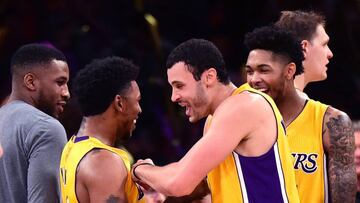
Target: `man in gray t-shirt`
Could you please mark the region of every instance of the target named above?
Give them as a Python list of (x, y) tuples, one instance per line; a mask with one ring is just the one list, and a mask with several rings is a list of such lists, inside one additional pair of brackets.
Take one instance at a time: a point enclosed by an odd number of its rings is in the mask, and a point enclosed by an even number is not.
[(69, 70), (65, 57), (59, 50), (40, 44), (30, 44), (24, 46), (17, 50), (11, 61), (12, 87), (12, 91), (7, 104), (0, 108), (0, 140), (3, 150), (3, 155), (0, 159), (0, 202), (32, 202), (36, 203), (49, 202), (59, 202), (60, 198), (58, 171), (62, 149), (66, 142), (66, 134), (64, 128), (56, 119), (63, 110), (66, 103), (70, 96), (67, 85), (69, 77)]

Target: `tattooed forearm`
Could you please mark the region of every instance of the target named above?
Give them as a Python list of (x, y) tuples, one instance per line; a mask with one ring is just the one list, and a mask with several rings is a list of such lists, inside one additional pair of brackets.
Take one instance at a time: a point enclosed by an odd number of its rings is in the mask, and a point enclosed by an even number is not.
[(351, 203), (355, 202), (356, 184), (356, 180), (354, 160), (354, 148), (355, 150), (354, 138), (351, 121), (347, 115), (337, 110), (330, 107), (325, 117), (325, 128), (324, 135), (328, 137), (329, 141), (328, 153), (328, 173), (330, 194), (331, 202), (335, 203), (339, 202), (344, 203), (351, 202)]

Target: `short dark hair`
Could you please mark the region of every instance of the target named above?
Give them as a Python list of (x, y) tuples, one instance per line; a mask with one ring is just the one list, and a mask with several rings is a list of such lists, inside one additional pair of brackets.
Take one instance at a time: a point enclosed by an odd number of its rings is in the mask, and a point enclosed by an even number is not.
[(79, 71), (74, 80), (74, 85), (73, 89), (75, 96), (76, 96), (83, 113), (86, 116), (96, 115), (104, 112), (117, 94), (122, 95), (130, 88), (131, 82), (136, 80), (139, 73), (139, 67), (135, 65), (130, 61), (126, 59), (114, 56), (112, 57), (108, 57), (101, 59), (95, 59), (83, 69)]
[(179, 62), (184, 62), (188, 66), (189, 70), (193, 75), (194, 79), (198, 81), (201, 77), (201, 74), (206, 70), (210, 68), (215, 68), (218, 76), (218, 80), (224, 84), (228, 84), (230, 81), (227, 71), (225, 67), (225, 63), (222, 55), (218, 48), (211, 42), (203, 39), (191, 39), (182, 43), (173, 50), (170, 54), (167, 59), (166, 66), (168, 70), (175, 64)]
[(306, 11), (297, 10), (293, 11), (282, 11), (279, 20), (274, 24), (277, 26), (284, 29), (291, 31), (300, 41), (305, 40), (311, 41), (313, 38), (316, 32), (318, 25), (321, 25), (325, 27), (325, 17), (319, 13), (313, 12), (315, 11)]
[(304, 58), (301, 45), (299, 41), (289, 32), (283, 29), (273, 26), (266, 26), (264, 27), (258, 28), (251, 32), (246, 34), (244, 43), (247, 48), (251, 51), (255, 49), (260, 49), (270, 51), (279, 56), (281, 56), (286, 59), (288, 63), (293, 62), (296, 66), (296, 71), (294, 76), (303, 73), (303, 69), (302, 62)]
[(33, 43), (34, 44), (30, 44), (24, 45), (17, 50), (12, 57), (11, 62), (11, 74), (13, 75), (18, 73), (18, 71), (25, 70), (27, 70), (34, 67), (34, 65), (42, 65), (50, 63), (53, 59), (60, 60), (66, 62), (67, 62), (66, 58), (62, 52), (55, 48), (48, 45)]

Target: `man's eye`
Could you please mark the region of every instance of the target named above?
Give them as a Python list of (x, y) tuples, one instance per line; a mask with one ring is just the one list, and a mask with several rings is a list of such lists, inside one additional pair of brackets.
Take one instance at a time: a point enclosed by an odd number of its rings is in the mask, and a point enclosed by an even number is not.
[(65, 84), (65, 81), (61, 80), (55, 82), (60, 86)]

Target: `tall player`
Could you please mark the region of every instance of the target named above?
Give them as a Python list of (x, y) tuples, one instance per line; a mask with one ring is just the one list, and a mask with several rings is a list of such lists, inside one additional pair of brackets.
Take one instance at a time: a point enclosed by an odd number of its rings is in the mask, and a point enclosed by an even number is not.
[(295, 76), (294, 83), (296, 88), (302, 92), (308, 83), (313, 82), (325, 80), (327, 77), (327, 69), (326, 65), (329, 63), (329, 59), (333, 58), (333, 54), (328, 45), (330, 39), (325, 30), (325, 17), (318, 13), (311, 11), (307, 12), (298, 10), (296, 11), (283, 11), (278, 21), (274, 24), (279, 27), (291, 31), (294, 36), (299, 40), (302, 46), (305, 59), (303, 62), (304, 72), (300, 74)]
[(85, 118), (77, 135), (72, 137), (65, 147), (62, 154), (60, 166), (60, 173), (62, 197), (64, 202), (126, 202), (131, 203), (141, 201), (142, 195), (131, 178), (130, 172), (130, 164), (126, 152), (115, 147), (120, 143), (126, 141), (130, 136), (135, 127), (136, 120), (141, 110), (139, 103), (140, 97), (140, 92), (136, 80), (138, 73), (138, 67), (126, 60), (118, 57), (110, 57), (102, 59), (95, 60), (79, 72), (74, 82), (75, 87), (74, 89)]
[(212, 114), (212, 119), (202, 137), (180, 161), (161, 167), (153, 166), (146, 161), (138, 161), (133, 168), (132, 173), (135, 180), (149, 185), (156, 190), (171, 196), (178, 196), (189, 194), (208, 174), (208, 181), (213, 203), (228, 202), (277, 202), (299, 202), (295, 181), (291, 158), (280, 114), (271, 98), (264, 94), (251, 88), (247, 85), (237, 88), (230, 82), (225, 67), (225, 63), (219, 50), (209, 41), (198, 39), (192, 39), (181, 44), (172, 51), (167, 60), (167, 69), (168, 81), (172, 88), (171, 100), (184, 107), (191, 123)]
[[(354, 159), (354, 137), (352, 132), (351, 121), (345, 113), (332, 107), (310, 99), (307, 99), (299, 95), (294, 86), (294, 77), (303, 71), (302, 64), (303, 55), (301, 54), (301, 49), (300, 44), (290, 33), (278, 28), (272, 27), (265, 27), (255, 30), (251, 33), (247, 34), (245, 38), (245, 43), (250, 52), (246, 63), (247, 81), (252, 87), (270, 95), (274, 100), (280, 111), (284, 119), (292, 156), (295, 160), (294, 165), (297, 184), (301, 202), (334, 202), (354, 202), (356, 187), (356, 181)], [(298, 46), (293, 46), (294, 43), (300, 45)]]

